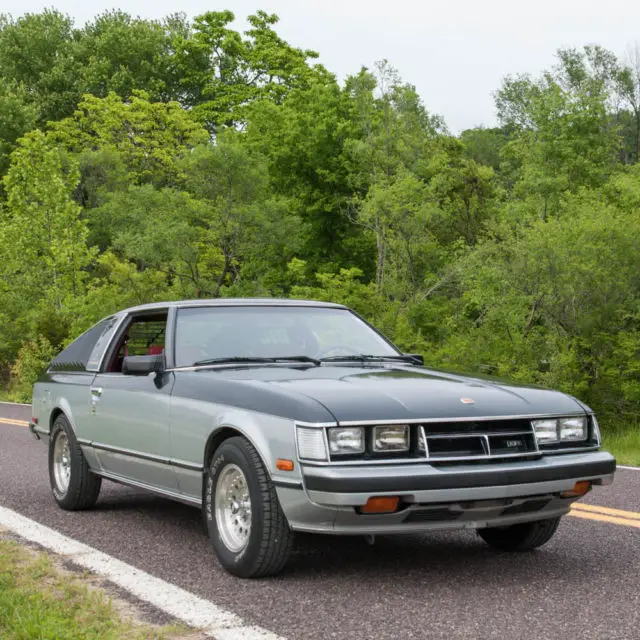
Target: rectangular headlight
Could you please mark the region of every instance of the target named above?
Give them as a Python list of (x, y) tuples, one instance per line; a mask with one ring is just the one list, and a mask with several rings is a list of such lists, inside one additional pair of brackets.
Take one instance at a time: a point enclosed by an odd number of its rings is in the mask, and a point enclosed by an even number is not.
[(532, 420), (532, 424), (538, 443), (542, 445), (562, 442), (585, 441), (587, 438), (587, 421), (586, 416), (553, 419)]
[(343, 455), (363, 453), (365, 440), (363, 427), (335, 427), (328, 430), (329, 449), (332, 454)]
[(571, 418), (562, 418), (558, 420), (559, 433), (561, 441), (577, 441), (586, 440), (587, 436), (587, 422), (586, 417), (575, 417)]
[(558, 442), (558, 421), (555, 419), (545, 419), (541, 420), (533, 420), (532, 424), (538, 444), (548, 444)]
[(327, 456), (323, 432), (323, 428), (313, 428), (297, 427), (297, 432), (298, 454), (301, 459), (316, 460), (327, 460)]
[(405, 451), (409, 449), (409, 429), (408, 425), (392, 425), (384, 426), (374, 426), (373, 435), (373, 449), (377, 452)]

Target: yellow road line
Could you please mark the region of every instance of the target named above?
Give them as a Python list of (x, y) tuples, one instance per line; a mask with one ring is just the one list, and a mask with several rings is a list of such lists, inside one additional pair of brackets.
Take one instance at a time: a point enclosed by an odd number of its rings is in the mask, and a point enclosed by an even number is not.
[(0, 416), (0, 423), (13, 425), (18, 426), (27, 427), (30, 423), (27, 421), (15, 419), (1, 418)]
[(640, 520), (640, 513), (636, 512), (622, 510), (599, 506), (600, 505), (594, 505), (578, 503), (574, 503), (571, 508), (583, 511), (598, 513), (618, 517)]
[(604, 515), (572, 509), (569, 514), (574, 517), (621, 525), (628, 526), (636, 528), (640, 528), (640, 521), (629, 519)]

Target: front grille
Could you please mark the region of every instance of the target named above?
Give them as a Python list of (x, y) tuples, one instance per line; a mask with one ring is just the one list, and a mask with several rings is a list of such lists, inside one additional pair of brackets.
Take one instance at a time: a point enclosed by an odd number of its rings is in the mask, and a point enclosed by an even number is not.
[(431, 461), (481, 460), (486, 458), (527, 457), (540, 454), (530, 420), (507, 420), (471, 421), (432, 423), (421, 425), (418, 446), (419, 452)]
[(474, 436), (462, 436), (460, 437), (440, 437), (428, 439), (429, 447), (429, 457), (436, 459), (442, 457), (465, 457), (482, 456), (486, 454), (486, 448), (482, 438)]

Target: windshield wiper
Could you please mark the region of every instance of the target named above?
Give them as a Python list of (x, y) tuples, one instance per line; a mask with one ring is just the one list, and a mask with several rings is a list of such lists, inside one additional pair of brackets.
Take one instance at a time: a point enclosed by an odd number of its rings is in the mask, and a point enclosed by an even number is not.
[(331, 362), (346, 361), (350, 362), (387, 361), (396, 361), (417, 364), (417, 360), (411, 355), (379, 355), (359, 354), (357, 355), (338, 355), (321, 358), (321, 362)]
[(309, 363), (318, 366), (322, 363), (319, 360), (306, 356), (263, 357), (241, 356), (229, 357), (211, 358), (198, 361), (192, 364), (193, 367), (220, 364), (230, 364), (234, 363), (241, 364), (269, 364), (287, 362), (292, 362)]
[(299, 356), (288, 356), (276, 357), (272, 358), (273, 361), (278, 362), (295, 361), (293, 362), (310, 363), (320, 367), (321, 360), (304, 355)]
[(201, 366), (217, 364), (238, 363), (269, 363), (274, 361), (270, 358), (252, 357), (241, 357), (224, 357), (204, 359), (195, 362), (190, 366)]

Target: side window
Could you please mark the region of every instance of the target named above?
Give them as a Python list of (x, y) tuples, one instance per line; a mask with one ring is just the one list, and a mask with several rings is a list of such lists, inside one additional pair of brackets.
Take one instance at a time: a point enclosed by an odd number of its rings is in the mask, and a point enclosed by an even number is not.
[(116, 345), (111, 355), (109, 364), (107, 368), (108, 372), (121, 372), (124, 358), (130, 356), (157, 355), (163, 354), (165, 349), (167, 312), (156, 312), (152, 315), (145, 315), (135, 316), (128, 321), (127, 325), (116, 341)]
[(127, 355), (134, 356), (158, 354), (162, 353), (165, 347), (166, 317), (162, 319), (148, 319), (134, 320), (127, 331), (127, 339), (126, 343)]

